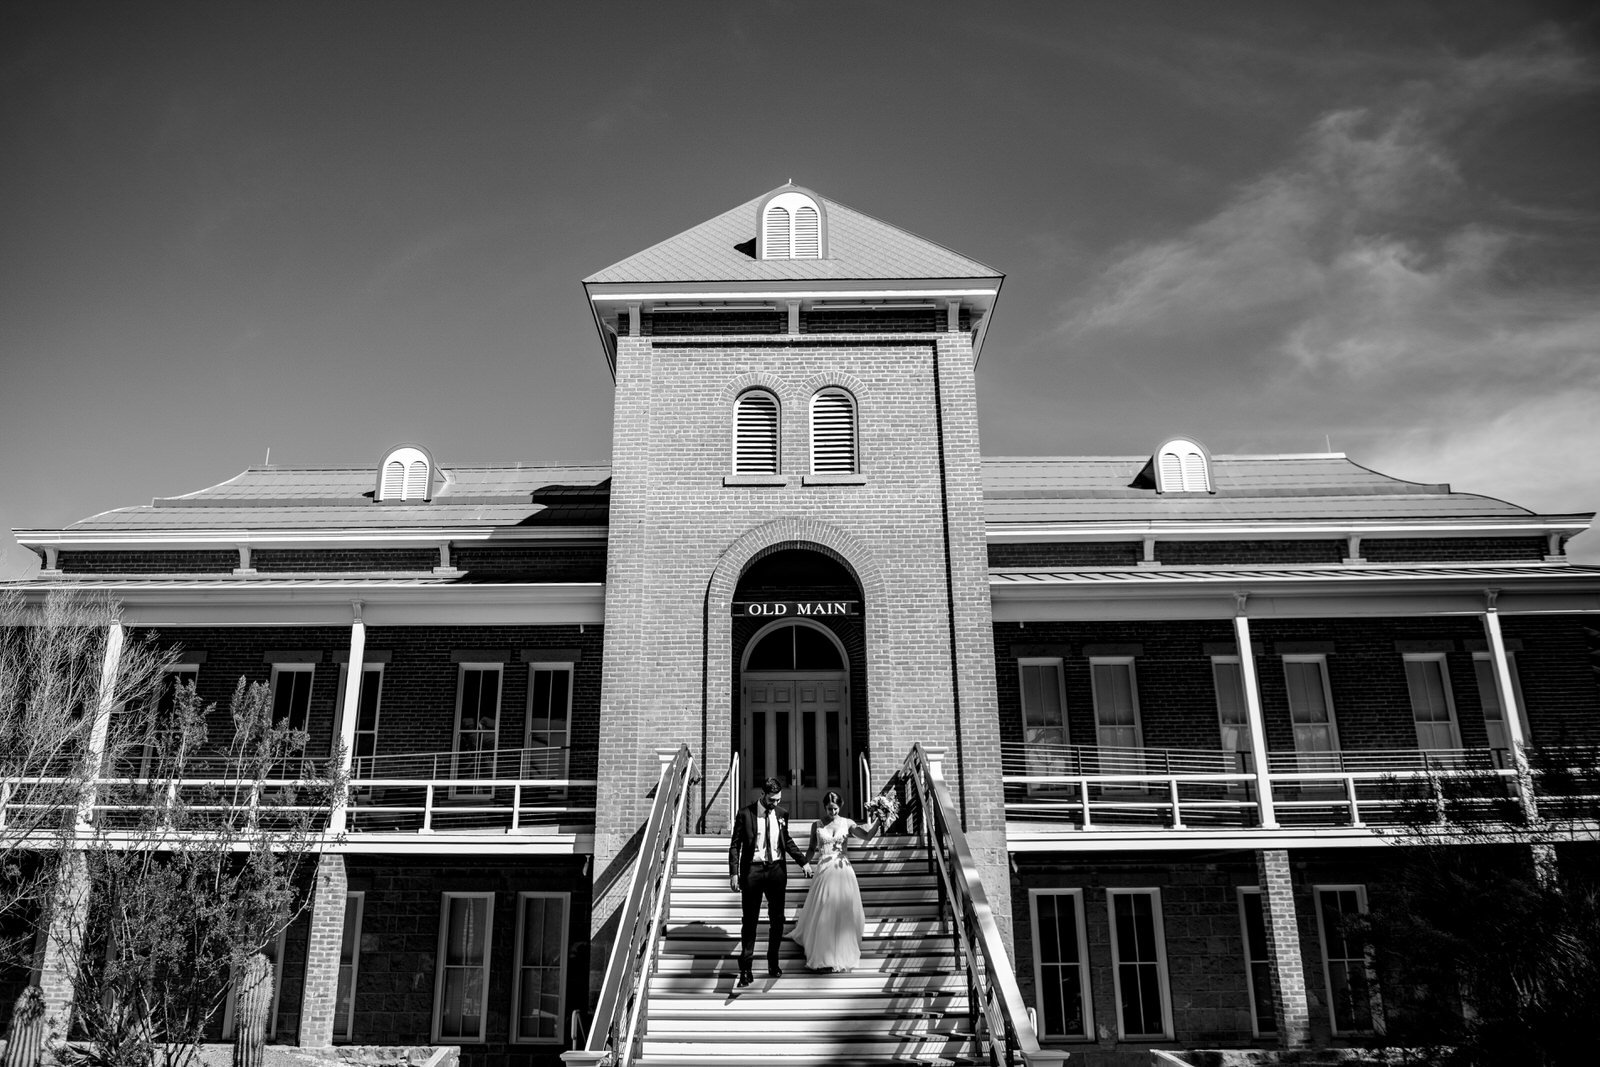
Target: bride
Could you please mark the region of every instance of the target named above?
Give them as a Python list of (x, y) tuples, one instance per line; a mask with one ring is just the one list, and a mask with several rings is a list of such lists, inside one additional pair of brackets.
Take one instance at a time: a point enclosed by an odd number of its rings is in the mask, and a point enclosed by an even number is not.
[(796, 916), (791, 938), (805, 949), (807, 967), (813, 970), (848, 970), (858, 966), (865, 919), (858, 881), (847, 856), (851, 837), (869, 841), (883, 829), (877, 816), (867, 829), (840, 814), (840, 795), (830, 790), (823, 799), (824, 817), (813, 824), (807, 861), (815, 875), (803, 905)]

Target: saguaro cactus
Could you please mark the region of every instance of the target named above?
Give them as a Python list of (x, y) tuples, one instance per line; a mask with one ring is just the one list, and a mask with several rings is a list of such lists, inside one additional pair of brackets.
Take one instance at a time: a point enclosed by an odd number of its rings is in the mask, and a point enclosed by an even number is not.
[(45, 1031), (45, 1003), (40, 988), (30, 985), (21, 992), (13, 1007), (9, 1042), (5, 1051), (4, 1067), (40, 1067)]
[(236, 1007), (233, 1067), (262, 1067), (265, 1056), (265, 1046), (273, 994), (273, 969), (265, 954), (257, 953), (249, 958), (240, 977)]

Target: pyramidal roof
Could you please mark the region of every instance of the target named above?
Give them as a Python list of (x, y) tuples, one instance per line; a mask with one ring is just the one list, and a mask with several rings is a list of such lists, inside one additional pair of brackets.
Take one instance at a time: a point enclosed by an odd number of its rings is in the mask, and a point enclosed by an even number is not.
[(724, 281), (946, 279), (1003, 278), (1003, 272), (842, 204), (790, 184), (772, 192), (803, 191), (823, 203), (828, 231), (828, 259), (756, 259), (757, 209), (772, 193), (764, 194), (586, 277), (585, 284)]

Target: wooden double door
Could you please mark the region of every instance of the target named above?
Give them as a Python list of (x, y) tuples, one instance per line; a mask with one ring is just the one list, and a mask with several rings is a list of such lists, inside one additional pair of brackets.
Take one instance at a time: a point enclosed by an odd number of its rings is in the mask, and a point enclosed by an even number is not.
[(743, 796), (749, 799), (768, 777), (776, 777), (784, 784), (784, 804), (793, 820), (808, 822), (821, 816), (823, 796), (830, 790), (840, 793), (845, 813), (854, 812), (851, 733), (847, 674), (842, 671), (773, 671), (742, 674), (740, 784)]

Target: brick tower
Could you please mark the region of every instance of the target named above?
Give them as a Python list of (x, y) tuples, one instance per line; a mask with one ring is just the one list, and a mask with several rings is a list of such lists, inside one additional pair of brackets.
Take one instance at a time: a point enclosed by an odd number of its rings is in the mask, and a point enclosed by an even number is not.
[(615, 379), (615, 410), (595, 858), (595, 940), (609, 943), (607, 924), (625, 890), (623, 847), (643, 821), (658, 769), (655, 747), (688, 743), (705, 775), (694, 800), (707, 831), (723, 830), (732, 804), (770, 772), (787, 781), (797, 818), (831, 785), (852, 812), (896, 770), (914, 742), (942, 746), (974, 848), (998, 876), (989, 899), (1007, 901), (992, 639), (982, 505), (974, 365), (1003, 275), (982, 264), (803, 189), (788, 184), (592, 275), (584, 282)]

